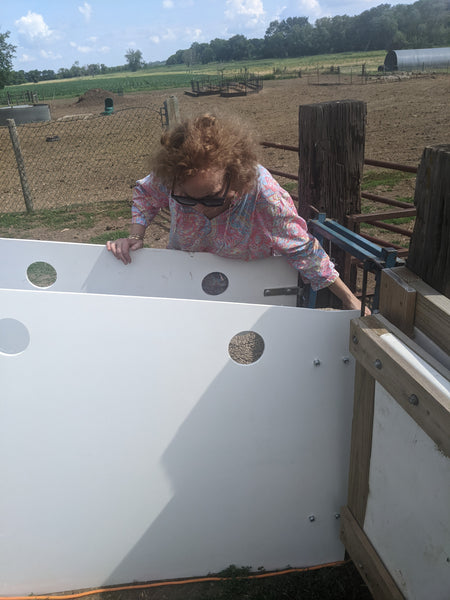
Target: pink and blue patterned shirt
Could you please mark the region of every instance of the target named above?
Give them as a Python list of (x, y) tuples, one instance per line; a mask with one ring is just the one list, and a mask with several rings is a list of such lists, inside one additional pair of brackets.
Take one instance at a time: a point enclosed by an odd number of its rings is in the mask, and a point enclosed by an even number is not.
[(132, 222), (148, 226), (162, 208), (169, 207), (171, 215), (171, 227), (168, 248), (192, 252), (210, 252), (224, 257), (245, 260), (264, 258), (273, 255), (284, 255), (292, 266), (299, 271), (304, 281), (310, 284), (314, 292), (333, 283), (339, 276), (332, 263), (316, 238), (308, 232), (306, 222), (298, 214), (292, 199), (264, 167), (258, 164), (256, 181), (250, 193), (235, 196), (228, 210), (220, 214), (211, 220), (191, 207), (181, 206), (170, 196), (170, 190), (152, 174), (138, 181), (133, 193)]

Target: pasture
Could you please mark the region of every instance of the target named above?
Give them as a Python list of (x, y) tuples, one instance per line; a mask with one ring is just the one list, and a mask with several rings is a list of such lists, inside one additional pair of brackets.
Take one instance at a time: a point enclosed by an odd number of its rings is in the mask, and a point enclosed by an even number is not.
[(376, 73), (378, 65), (383, 64), (385, 54), (384, 50), (364, 53), (343, 53), (300, 58), (235, 61), (223, 63), (211, 63), (189, 67), (185, 65), (157, 66), (135, 72), (123, 72), (115, 74), (100, 75), (10, 86), (0, 91), (0, 106), (7, 104), (6, 91), (14, 98), (29, 91), (37, 92), (40, 102), (45, 102), (59, 98), (72, 98), (81, 95), (91, 88), (101, 88), (117, 93), (126, 93), (188, 87), (192, 79), (199, 76), (215, 76), (222, 74), (227, 77), (233, 74), (246, 71), (254, 73), (265, 79), (281, 79), (289, 77), (298, 77), (299, 70), (305, 73), (319, 70), (323, 71), (338, 66), (348, 71), (353, 68), (355, 72), (360, 72), (363, 63), (369, 73)]

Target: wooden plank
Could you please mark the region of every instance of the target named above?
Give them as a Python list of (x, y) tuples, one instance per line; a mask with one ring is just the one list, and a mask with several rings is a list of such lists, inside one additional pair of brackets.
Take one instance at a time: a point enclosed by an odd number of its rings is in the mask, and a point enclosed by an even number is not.
[(425, 148), (422, 157), (417, 176), (414, 202), (417, 208), (417, 216), (411, 241), (407, 264), (409, 268), (439, 292), (450, 298), (450, 144)]
[(348, 493), (348, 505), (358, 523), (362, 527), (364, 523), (369, 487), (369, 475), (372, 440), (375, 380), (357, 361), (355, 369), (355, 381), (354, 404), (351, 444)]
[(397, 267), (392, 269), (392, 272), (396, 274), (407, 284), (417, 291), (415, 317), (415, 326), (419, 329), (442, 349), (445, 353), (450, 354), (450, 299), (441, 294), (426, 283), (417, 275), (405, 267)]
[(402, 407), (435, 442), (439, 448), (446, 456), (450, 457), (450, 399), (443, 389), (427, 378), (409, 362), (389, 345), (381, 336), (388, 332), (374, 315), (369, 317), (356, 319), (351, 322), (350, 349), (357, 360), (396, 400)]
[(389, 572), (352, 513), (348, 507), (342, 507), (341, 512), (341, 539), (344, 544), (347, 551), (370, 590), (374, 600), (405, 600), (403, 596)]
[(392, 269), (384, 269), (381, 273), (380, 296), (379, 310), (381, 314), (407, 335), (411, 337), (414, 332), (415, 306), (416, 304), (416, 290), (403, 281)]

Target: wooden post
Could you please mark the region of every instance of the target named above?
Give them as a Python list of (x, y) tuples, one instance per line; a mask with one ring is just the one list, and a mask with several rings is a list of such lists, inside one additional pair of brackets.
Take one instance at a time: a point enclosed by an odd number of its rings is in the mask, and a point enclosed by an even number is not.
[(412, 235), (407, 263), (408, 268), (416, 274), (433, 288), (450, 299), (450, 145), (441, 145), (425, 148), (417, 174), (415, 193), (415, 202), (417, 214), (414, 230)]
[(21, 183), (24, 198), (27, 212), (33, 212), (33, 202), (31, 192), (28, 184), (25, 167), (18, 136), (16, 126), (14, 119), (7, 119), (10, 136), (14, 150)]
[[(347, 215), (361, 212), (360, 186), (364, 164), (366, 105), (363, 101), (345, 100), (333, 102), (299, 106), (299, 179), (298, 184), (299, 214), (308, 220), (311, 215), (309, 205), (313, 206), (328, 217), (335, 219), (341, 224), (347, 226)], [(356, 269), (350, 269), (350, 261), (345, 259), (345, 253), (338, 249), (332, 249), (337, 268), (345, 282), (354, 290), (356, 277)], [(358, 225), (353, 225), (352, 230), (357, 231)]]
[(299, 106), (299, 183), (298, 187), (300, 207), (303, 217), (309, 218), (308, 205), (312, 205), (340, 223), (346, 226), (346, 215), (360, 213), (361, 204), (360, 197), (360, 184), (363, 172), (364, 156), (366, 104), (361, 101), (346, 100), (333, 102)]
[(176, 96), (171, 96), (166, 100), (164, 101), (164, 105), (166, 110), (168, 126), (169, 128), (180, 122), (180, 116), (179, 109), (178, 100)]

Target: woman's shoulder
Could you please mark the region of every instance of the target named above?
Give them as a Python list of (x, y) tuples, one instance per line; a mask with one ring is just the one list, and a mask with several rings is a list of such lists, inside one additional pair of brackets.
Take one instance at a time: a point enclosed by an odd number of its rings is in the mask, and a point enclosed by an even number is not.
[(269, 205), (274, 205), (279, 206), (286, 203), (290, 205), (292, 200), (288, 192), (284, 189), (281, 186), (275, 178), (271, 174), (268, 169), (261, 165), (258, 165), (258, 176), (257, 180), (258, 190), (258, 196), (261, 202), (265, 202)]

